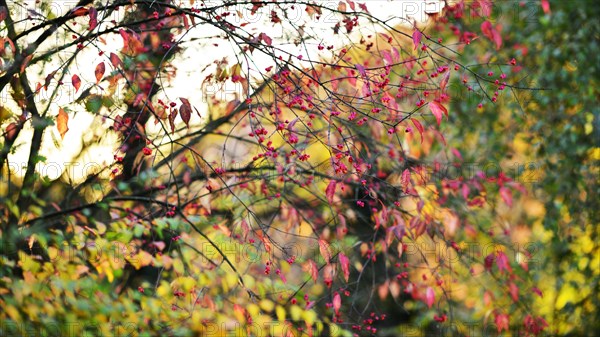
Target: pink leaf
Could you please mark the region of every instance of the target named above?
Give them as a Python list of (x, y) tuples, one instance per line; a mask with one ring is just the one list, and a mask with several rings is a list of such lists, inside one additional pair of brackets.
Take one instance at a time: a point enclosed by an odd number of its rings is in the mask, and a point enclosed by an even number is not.
[(486, 20), (481, 25), (481, 30), (484, 35), (491, 40), (493, 39), (492, 36), (492, 30), (493, 30), (491, 22)]
[(481, 30), (484, 35), (491, 41), (493, 41), (496, 45), (496, 49), (500, 48), (502, 44), (502, 38), (500, 34), (497, 30), (493, 28), (492, 24), (488, 21), (487, 20), (481, 24)]
[(452, 148), (451, 150), (454, 155), (455, 156), (461, 160), (463, 160), (461, 153), (455, 148)]
[(428, 287), (426, 290), (425, 298), (426, 304), (427, 304), (429, 308), (431, 308), (435, 301), (435, 293), (433, 289), (434, 288)]
[(389, 51), (385, 50), (384, 50), (381, 52), (383, 57), (386, 64), (387, 65), (392, 65), (393, 63), (392, 57)]
[(334, 295), (333, 300), (333, 307), (336, 314), (337, 315), (341, 306), (341, 298), (338, 292), (337, 291)]
[(402, 174), (401, 181), (402, 186), (406, 187), (405, 188), (409, 185), (410, 181), (410, 173), (409, 169), (405, 169)]
[(549, 14), (551, 13), (549, 1), (547, 0), (541, 0), (541, 2), (542, 8), (545, 14)]
[(509, 273), (512, 272), (512, 268), (511, 268), (509, 263), (508, 258), (504, 252), (498, 252), (496, 261), (499, 271), (502, 272), (505, 270), (509, 272)]
[(423, 136), (424, 128), (419, 121), (415, 119), (411, 119), (412, 122), (415, 127), (416, 127), (420, 134), (421, 138), (421, 145), (423, 141)]
[(366, 71), (364, 66), (360, 64), (355, 64), (356, 69), (357, 69), (362, 77), (366, 77), (367, 75), (366, 76)]
[(331, 204), (333, 203), (334, 194), (336, 189), (337, 180), (331, 180), (328, 185), (325, 191), (327, 199), (330, 205)]
[(513, 202), (512, 195), (510, 189), (504, 186), (499, 189), (499, 191), (501, 196), (503, 200), (507, 206), (511, 207)]
[(371, 91), (369, 87), (368, 82), (364, 82), (362, 88), (362, 93), (363, 97), (370, 97), (371, 95)]
[(442, 114), (448, 115), (448, 111), (447, 110), (443, 105), (436, 101), (433, 101), (429, 103), (429, 107), (433, 115), (435, 116), (438, 126), (440, 125), (442, 117)]
[(412, 35), (414, 46), (415, 51), (418, 47), (421, 41), (422, 37), (422, 32), (417, 29), (416, 28)]
[(449, 81), (450, 73), (450, 72), (451, 71), (447, 70), (444, 76), (440, 82), (440, 88), (443, 93)]
[(318, 278), (318, 269), (317, 265), (313, 260), (309, 259), (306, 262), (306, 264), (304, 266), (305, 271), (309, 272), (315, 284)]
[(295, 119), (291, 121), (288, 125), (287, 129), (291, 132), (294, 131), (294, 127), (296, 123), (297, 123), (299, 119), (297, 118), (295, 118)]
[(349, 270), (349, 261), (348, 257), (344, 254), (340, 252), (339, 255), (339, 260), (344, 276), (345, 281), (348, 282), (349, 278), (350, 271)]
[(339, 239), (343, 239), (347, 233), (347, 226), (345, 217), (342, 214), (338, 214), (339, 218), (339, 223), (336, 229), (337, 238)]
[[(348, 82), (353, 86), (351, 87), (356, 87), (357, 80), (354, 73), (354, 70), (348, 68), (347, 71), (348, 76), (347, 77)], [(337, 88), (334, 90), (337, 91)]]
[(248, 224), (245, 219), (242, 219), (241, 223), (241, 227), (244, 238), (245, 239), (246, 239), (249, 232), (250, 232), (250, 228)]
[(462, 195), (465, 200), (468, 200), (468, 195), (469, 197), (470, 190), (468, 185), (463, 183), (461, 187), (461, 189)]
[(326, 240), (320, 239), (318, 241), (319, 246), (319, 250), (321, 255), (325, 261), (325, 262), (329, 263), (331, 259), (331, 253), (329, 249), (329, 245)]
[(400, 58), (400, 54), (397, 48), (394, 47), (390, 50), (392, 50), (392, 54), (394, 61), (394, 62), (398, 62)]

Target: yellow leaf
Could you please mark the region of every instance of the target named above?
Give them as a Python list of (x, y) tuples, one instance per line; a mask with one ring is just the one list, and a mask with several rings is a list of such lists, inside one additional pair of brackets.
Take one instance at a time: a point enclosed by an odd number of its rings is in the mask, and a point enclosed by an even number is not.
[(302, 313), (302, 309), (297, 305), (292, 305), (290, 309), (290, 314), (293, 321), (298, 321), (300, 318)]
[(312, 326), (315, 322), (317, 318), (317, 316), (315, 312), (311, 310), (309, 311), (305, 311), (303, 312), (302, 316), (304, 320), (308, 326)]
[(285, 319), (286, 314), (285, 310), (282, 306), (278, 305), (277, 305), (275, 310), (278, 321), (283, 322)]
[(61, 139), (64, 139), (64, 136), (69, 129), (68, 126), (68, 122), (69, 118), (67, 113), (61, 108), (59, 108), (59, 113), (57, 117), (56, 124), (57, 122), (57, 128), (61, 137)]
[(20, 315), (17, 309), (13, 306), (9, 306), (4, 308), (5, 311), (12, 320), (16, 322), (20, 322), (21, 320), (21, 319)]
[(259, 304), (260, 304), (260, 308), (267, 312), (272, 312), (275, 306), (273, 302), (265, 299), (266, 300), (262, 300)]
[(574, 302), (577, 298), (577, 293), (573, 287), (568, 284), (565, 284), (562, 288), (556, 301), (556, 309), (560, 310), (561, 309), (569, 302)]

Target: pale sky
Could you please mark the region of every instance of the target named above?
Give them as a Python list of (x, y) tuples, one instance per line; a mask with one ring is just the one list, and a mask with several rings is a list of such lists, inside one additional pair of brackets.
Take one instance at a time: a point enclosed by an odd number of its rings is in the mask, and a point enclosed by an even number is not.
[[(93, 132), (105, 133), (106, 124), (102, 127), (100, 121), (84, 110), (83, 106), (70, 104), (85, 87), (86, 83), (95, 83), (94, 68), (99, 62), (104, 61), (106, 65), (106, 74), (113, 70), (107, 56), (112, 52), (118, 53), (124, 44), (119, 34), (105, 36), (106, 44), (97, 43), (105, 55), (98, 56), (98, 49), (90, 46), (83, 50), (78, 57), (78, 64), (71, 67), (71, 73), (65, 79), (58, 96), (51, 105), (49, 111), (51, 115), (57, 115), (59, 107), (70, 107), (77, 114), (69, 113), (69, 130), (62, 141), (55, 127), (51, 127), (46, 131), (41, 154), (47, 158), (46, 163), (41, 163), (38, 167), (43, 176), (53, 179), (58, 178), (83, 148), (82, 139), (90, 138)], [(204, 77), (215, 69), (209, 68), (204, 72), (200, 70), (213, 61), (227, 56), (233, 65), (238, 48), (225, 41), (212, 38), (207, 44), (206, 39), (219, 31), (211, 26), (205, 24), (197, 28), (180, 35), (185, 49), (176, 57), (174, 64), (178, 69), (176, 78), (156, 97), (168, 101), (175, 101), (179, 105), (178, 97), (188, 98), (191, 104), (201, 112), (206, 111), (201, 84)], [(296, 5), (296, 11), (289, 12), (290, 19), (295, 25), (306, 24), (306, 32), (320, 37), (321, 41), (307, 41), (315, 46), (309, 50), (312, 54), (308, 54), (303, 45), (297, 47), (290, 43), (286, 43), (285, 30), (292, 27), (289, 22), (284, 21), (283, 26), (270, 24), (269, 19), (270, 7), (262, 8), (254, 17), (246, 17), (245, 21), (253, 22), (243, 28), (253, 32), (266, 32), (273, 40), (273, 44), (295, 55), (302, 55), (304, 60), (318, 58), (316, 45), (321, 42), (325, 45), (334, 45), (339, 48), (351, 39), (355, 40), (360, 38), (358, 33), (347, 36), (342, 34), (334, 35), (331, 28), (336, 21), (326, 15), (319, 20), (301, 21), (308, 19), (303, 9)], [(388, 23), (393, 26), (408, 22), (403, 17), (422, 25), (426, 22), (425, 12), (439, 12), (444, 4), (440, 1), (411, 1), (407, 0), (393, 1), (366, 1), (369, 12), (376, 17), (383, 19), (391, 19)], [(94, 145), (93, 152), (78, 163), (71, 164), (70, 170), (76, 180), (80, 179), (94, 167), (101, 167), (112, 162), (117, 138), (113, 136), (107, 138), (103, 144)], [(28, 123), (18, 139), (19, 149), (8, 158), (15, 175), (20, 176), (25, 173), (25, 169), (18, 169), (26, 164), (29, 151), (29, 141), (33, 132)], [(27, 10), (20, 8), (13, 15), (15, 19), (42, 11), (40, 6), (50, 5), (54, 13), (59, 16), (71, 9), (76, 1), (43, 1), (39, 4), (29, 0)], [(48, 63), (43, 71), (38, 64), (28, 68), (29, 79), (33, 79), (39, 74), (39, 82), (43, 83), (45, 75), (56, 69), (60, 61), (71, 55), (72, 50), (59, 52), (59, 57)], [(262, 69), (273, 64), (272, 59), (256, 51), (253, 55), (253, 70)], [(18, 111), (6, 88), (1, 94), (1, 104), (14, 111)], [(82, 81), (82, 87), (77, 95), (69, 82), (72, 73), (78, 75)], [(42, 51), (65, 42), (64, 37), (57, 36), (38, 49)], [(56, 84), (56, 80), (49, 87), (47, 92), (43, 91), (39, 96), (47, 99)], [(229, 93), (242, 89), (230, 82), (226, 88)], [(320, 2), (336, 9), (339, 1)], [(27, 27), (23, 24), (17, 25), (17, 31), (30, 26), (32, 21), (26, 21)], [(87, 28), (87, 16), (76, 21)], [(365, 33), (374, 26), (365, 25), (360, 28)], [(200, 117), (194, 116), (191, 123), (201, 123)], [(119, 19), (123, 12), (113, 14), (113, 19)], [(231, 19), (234, 23), (243, 21), (236, 17)], [(99, 84), (106, 89), (108, 83), (104, 81)], [(240, 12), (245, 16), (250, 14), (248, 10)], [(299, 18), (294, 22), (294, 13)], [(206, 1), (207, 5), (217, 3)], [(218, 43), (218, 48), (211, 44)]]

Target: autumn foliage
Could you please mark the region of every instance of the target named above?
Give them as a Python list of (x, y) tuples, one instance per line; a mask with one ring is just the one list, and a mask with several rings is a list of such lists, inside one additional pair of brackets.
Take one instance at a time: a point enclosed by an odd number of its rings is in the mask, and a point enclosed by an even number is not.
[[(379, 17), (369, 2), (255, 1), (83, 1), (60, 12), (46, 2), (21, 17), (17, 5), (0, 0), (1, 88), (11, 95), (0, 107), (2, 184), (1, 188), (0, 331), (18, 336), (25, 329), (57, 334), (69, 331), (94, 335), (227, 336), (360, 336), (421, 333), (468, 335), (512, 333), (525, 336), (584, 331), (562, 322), (540, 304), (554, 290), (540, 279), (540, 237), (552, 231), (540, 227), (541, 207), (520, 165), (508, 171), (503, 165), (470, 165), (476, 158), (515, 148), (514, 156), (527, 155), (526, 142), (490, 146), (509, 124), (513, 112), (532, 109), (519, 99), (522, 92), (545, 91), (544, 83), (521, 83), (527, 68), (527, 46), (514, 38), (511, 17), (496, 14), (524, 6), (497, 6), (487, 0), (441, 2), (420, 21), (397, 14), (395, 20)], [(534, 2), (542, 21), (553, 15), (548, 1)], [(597, 282), (599, 259), (591, 257), (583, 268)], [(582, 226), (578, 239), (598, 235), (596, 228)], [(592, 244), (579, 253), (592, 256), (599, 249)], [(583, 313), (597, 303), (584, 298)], [(48, 175), (50, 165), (59, 166), (57, 176)]]

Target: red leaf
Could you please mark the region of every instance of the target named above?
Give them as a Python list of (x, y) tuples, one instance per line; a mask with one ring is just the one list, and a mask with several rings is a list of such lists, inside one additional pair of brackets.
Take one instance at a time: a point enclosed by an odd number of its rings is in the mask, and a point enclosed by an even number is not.
[(330, 204), (332, 204), (336, 187), (337, 181), (335, 180), (331, 180), (328, 185), (325, 191), (326, 196), (329, 203)]
[(499, 334), (502, 330), (509, 330), (509, 316), (506, 314), (495, 314), (494, 320)]
[(261, 33), (258, 38), (266, 43), (266, 45), (271, 46), (272, 44), (272, 40), (267, 34), (263, 33)]
[(547, 0), (541, 0), (541, 2), (542, 8), (545, 14), (549, 14), (551, 13), (549, 1)]
[(535, 287), (534, 288), (533, 286), (532, 291), (535, 293), (539, 296), (543, 298), (543, 296), (542, 292), (539, 288)]
[(105, 72), (105, 66), (104, 62), (101, 62), (96, 66), (95, 71), (95, 75), (97, 82), (98, 83), (99, 83), (103, 76)]
[(181, 117), (185, 124), (189, 127), (189, 122), (191, 117), (192, 111), (191, 106), (188, 100), (184, 98), (179, 99), (183, 102), (179, 110)]
[(435, 301), (435, 293), (433, 289), (434, 288), (429, 287), (426, 289), (425, 300), (425, 301), (429, 308), (431, 308)]
[(119, 32), (123, 40), (124, 46), (124, 48), (127, 48), (129, 44), (130, 37), (127, 32), (123, 29), (120, 29)]
[(76, 93), (79, 89), (81, 85), (81, 80), (78, 75), (74, 74), (72, 77), (72, 84), (76, 91), (75, 91)]
[(13, 123), (8, 124), (5, 130), (5, 141), (9, 142), (13, 141), (18, 134), (19, 130), (20, 130), (17, 124), (13, 122)]
[(6, 19), (8, 12), (7, 13), (7, 8), (3, 6), (1, 7), (0, 8), (0, 22), (4, 21)]
[(355, 9), (355, 3), (353, 1), (349, 0), (347, 0), (347, 2), (352, 10), (354, 11)]
[(487, 255), (484, 260), (484, 265), (485, 269), (489, 271), (492, 268), (493, 264), (495, 258), (494, 253), (490, 253), (492, 254)]
[(114, 53), (111, 52), (110, 55), (110, 59), (111, 63), (114, 68), (118, 68), (119, 66), (123, 66), (122, 60), (119, 57), (119, 56)]
[(436, 101), (433, 101), (429, 103), (429, 107), (433, 115), (435, 116), (438, 126), (440, 125), (442, 117), (442, 113), (448, 116), (448, 112), (446, 108), (443, 105)]
[(82, 6), (77, 6), (70, 11), (71, 14), (76, 17), (86, 15), (89, 13), (88, 9)]
[(23, 73), (26, 68), (31, 60), (33, 56), (33, 54), (31, 54), (26, 57), (25, 58), (22, 63), (20, 69), (20, 73)]
[(171, 127), (172, 133), (174, 133), (175, 126), (174, 121), (178, 113), (178, 109), (173, 109), (169, 115), (168, 117), (169, 123)]
[(90, 31), (94, 29), (98, 25), (97, 16), (97, 10), (94, 8), (96, 7), (90, 7), (89, 10), (88, 14), (89, 16), (89, 28), (88, 28)]
[(183, 17), (184, 27), (187, 30), (189, 30), (190, 26), (189, 27), (189, 22), (188, 17), (184, 15)]
[(339, 255), (339, 260), (344, 276), (345, 281), (348, 282), (349, 278), (350, 271), (349, 270), (349, 261), (348, 257), (344, 254), (340, 252)]
[(509, 290), (512, 298), (514, 302), (517, 302), (519, 298), (519, 291), (518, 287), (514, 282), (510, 282), (509, 286)]
[(334, 295), (333, 300), (333, 307), (336, 314), (337, 315), (341, 306), (341, 298), (338, 292), (337, 291)]
[(417, 49), (421, 41), (422, 37), (422, 32), (417, 29), (415, 29), (415, 30), (412, 35), (412, 37), (415, 51)]
[(49, 85), (56, 73), (56, 71), (54, 71), (47, 75), (47, 77), (45, 79), (44, 85), (44, 89), (47, 90)]

